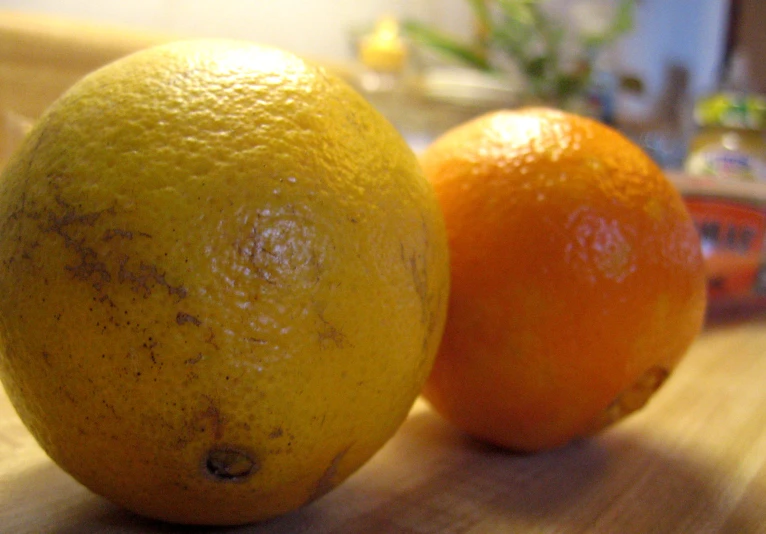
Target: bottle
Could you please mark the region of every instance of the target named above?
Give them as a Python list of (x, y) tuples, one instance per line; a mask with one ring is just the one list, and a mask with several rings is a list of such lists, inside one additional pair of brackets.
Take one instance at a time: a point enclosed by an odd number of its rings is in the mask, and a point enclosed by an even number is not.
[(747, 61), (742, 54), (735, 53), (725, 82), (720, 91), (702, 98), (695, 105), (694, 115), (698, 130), (690, 143), (689, 152), (685, 165), (685, 171), (690, 174), (751, 182), (766, 182), (766, 138), (763, 133), (766, 126), (766, 96), (749, 92)]

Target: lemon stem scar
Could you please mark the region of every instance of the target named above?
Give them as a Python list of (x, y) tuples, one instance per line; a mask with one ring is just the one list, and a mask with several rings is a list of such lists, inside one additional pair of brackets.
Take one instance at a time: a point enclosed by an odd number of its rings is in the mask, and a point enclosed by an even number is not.
[(240, 481), (250, 476), (259, 470), (259, 466), (256, 460), (253, 459), (250, 454), (232, 447), (218, 447), (210, 450), (207, 455), (204, 462), (204, 467), (207, 474), (217, 481), (227, 482), (228, 481)]

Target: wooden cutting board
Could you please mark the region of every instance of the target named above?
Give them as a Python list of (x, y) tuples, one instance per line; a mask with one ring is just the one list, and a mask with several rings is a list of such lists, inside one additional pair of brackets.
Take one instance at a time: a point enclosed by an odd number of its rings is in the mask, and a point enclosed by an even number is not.
[[(600, 435), (553, 452), (527, 456), (514, 455), (476, 443), (455, 430), (419, 400), (397, 435), (364, 467), (333, 492), (308, 507), (268, 523), (213, 532), (268, 533), (580, 533), (766, 533), (766, 320), (751, 320), (743, 324), (713, 327), (704, 332), (667, 384), (645, 409)], [(89, 492), (51, 463), (23, 427), (4, 396), (0, 396), (0, 533), (154, 533), (187, 532), (191, 530), (146, 520), (121, 510)]]

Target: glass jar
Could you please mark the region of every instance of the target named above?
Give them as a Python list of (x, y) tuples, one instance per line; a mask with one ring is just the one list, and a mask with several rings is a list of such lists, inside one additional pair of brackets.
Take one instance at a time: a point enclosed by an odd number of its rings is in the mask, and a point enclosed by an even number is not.
[(746, 181), (766, 182), (766, 137), (764, 137), (764, 125), (766, 125), (766, 97), (759, 95), (749, 95), (729, 93), (721, 93), (701, 100), (695, 108), (695, 119), (698, 125), (698, 132), (690, 143), (689, 152), (685, 164), (685, 170), (690, 174), (701, 176), (709, 176)]

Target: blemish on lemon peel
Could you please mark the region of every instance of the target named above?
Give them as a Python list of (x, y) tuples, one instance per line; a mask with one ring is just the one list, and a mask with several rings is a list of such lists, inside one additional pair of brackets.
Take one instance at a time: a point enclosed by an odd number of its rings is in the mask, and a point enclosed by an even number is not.
[(133, 231), (116, 228), (110, 228), (105, 231), (102, 237), (102, 241), (108, 241), (112, 239), (119, 238), (129, 239), (132, 240), (134, 236), (138, 236), (147, 238), (151, 238), (150, 234), (143, 232), (139, 232), (135, 235)]
[(176, 324), (181, 325), (188, 323), (192, 324), (195, 326), (199, 326), (203, 323), (200, 319), (188, 313), (179, 311), (176, 315)]

